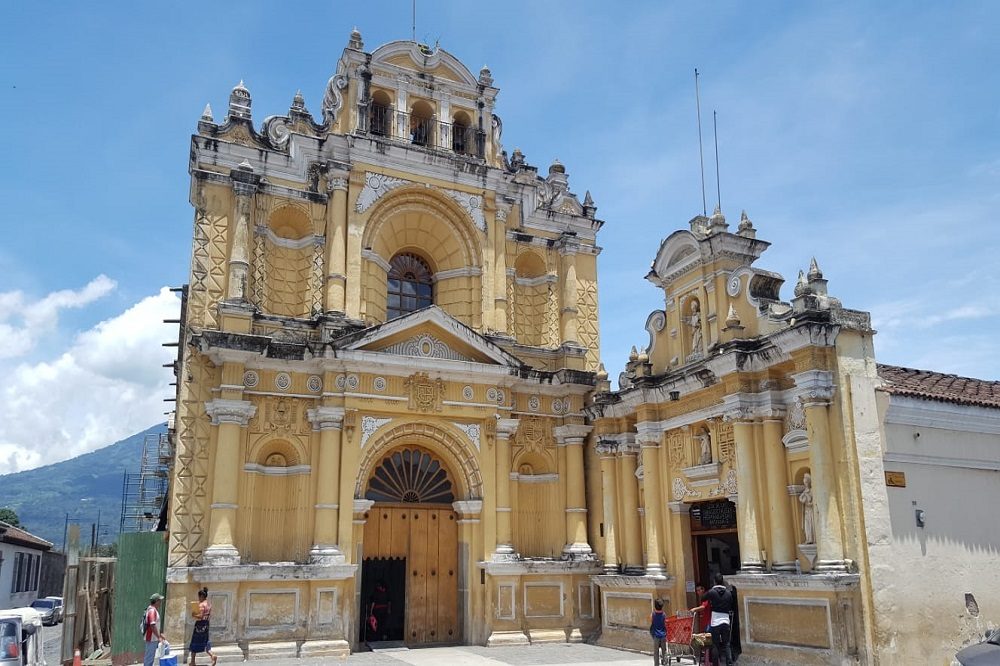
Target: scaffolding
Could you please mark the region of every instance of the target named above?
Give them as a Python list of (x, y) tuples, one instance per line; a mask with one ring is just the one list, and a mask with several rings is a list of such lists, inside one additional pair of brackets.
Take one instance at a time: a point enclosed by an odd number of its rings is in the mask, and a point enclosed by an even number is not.
[(120, 532), (154, 531), (159, 521), (162, 508), (166, 500), (169, 482), (169, 472), (173, 457), (173, 450), (169, 433), (147, 434), (144, 438), (142, 456), (138, 473), (124, 473), (122, 508)]

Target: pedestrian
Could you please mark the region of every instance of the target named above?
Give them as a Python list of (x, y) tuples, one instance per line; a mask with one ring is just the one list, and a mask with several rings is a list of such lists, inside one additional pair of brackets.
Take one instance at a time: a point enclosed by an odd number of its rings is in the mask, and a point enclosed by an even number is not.
[(669, 657), (669, 649), (667, 645), (666, 617), (663, 608), (663, 601), (657, 598), (654, 602), (654, 610), (650, 617), (650, 634), (653, 640), (653, 662), (654, 666), (666, 665)]
[(706, 588), (702, 585), (697, 585), (695, 591), (696, 597), (700, 602), (698, 606), (691, 608), (690, 612), (694, 615), (692, 623), (692, 634), (691, 645), (696, 664), (701, 664), (703, 651), (711, 646), (711, 639), (708, 630), (711, 612), (711, 603), (704, 599)]
[(209, 637), (209, 621), (212, 609), (211, 604), (208, 600), (208, 590), (206, 586), (198, 591), (198, 605), (192, 614), (195, 619), (195, 623), (189, 648), (190, 656), (190, 666), (195, 666), (196, 655), (203, 652), (211, 658), (211, 666), (215, 666), (217, 658), (211, 651), (211, 643)]
[(390, 640), (389, 627), (389, 620), (391, 613), (391, 600), (387, 585), (384, 579), (379, 579), (371, 596), (369, 607), (368, 623), (366, 627), (367, 640), (383, 641)]
[(143, 666), (153, 666), (156, 656), (157, 649), (160, 643), (167, 640), (160, 630), (160, 616), (158, 608), (163, 596), (158, 593), (153, 593), (149, 599), (149, 604), (145, 612), (144, 621), (145, 627), (144, 638), (145, 644)]
[(716, 573), (714, 577), (714, 585), (704, 596), (703, 600), (708, 601), (711, 607), (711, 613), (709, 627), (712, 643), (710, 652), (713, 666), (719, 666), (720, 660), (720, 652), (724, 653), (726, 666), (732, 666), (732, 659), (730, 646), (732, 614), (735, 609), (732, 592), (724, 585), (724, 576), (720, 573)]

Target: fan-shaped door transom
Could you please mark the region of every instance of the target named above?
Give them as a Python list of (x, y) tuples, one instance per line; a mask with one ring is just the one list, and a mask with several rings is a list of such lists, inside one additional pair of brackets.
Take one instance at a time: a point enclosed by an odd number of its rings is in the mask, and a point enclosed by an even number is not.
[(414, 448), (405, 448), (392, 451), (378, 466), (369, 481), (365, 498), (379, 502), (451, 504), (454, 500), (453, 485), (448, 473), (441, 463), (426, 451)]

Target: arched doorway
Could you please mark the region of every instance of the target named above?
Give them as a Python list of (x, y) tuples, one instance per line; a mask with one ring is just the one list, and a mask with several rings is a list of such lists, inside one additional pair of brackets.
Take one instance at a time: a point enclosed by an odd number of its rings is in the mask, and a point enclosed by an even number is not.
[(445, 465), (433, 452), (418, 445), (407, 444), (387, 451), (374, 467), (365, 486), (364, 497), (375, 502), (368, 513), (363, 537), (361, 641), (370, 644), (388, 641), (412, 646), (460, 642), (461, 638), (458, 592), (459, 567), (458, 556), (458, 517), (452, 506), (457, 490), (453, 476)]

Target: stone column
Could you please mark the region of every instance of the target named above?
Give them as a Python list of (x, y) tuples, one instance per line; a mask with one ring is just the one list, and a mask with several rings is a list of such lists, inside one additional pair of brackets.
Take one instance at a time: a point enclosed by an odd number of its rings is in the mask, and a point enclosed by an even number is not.
[(801, 397), (805, 412), (810, 451), (810, 464), (815, 512), (815, 537), (817, 552), (814, 572), (847, 572), (841, 531), (839, 497), (836, 489), (835, 466), (830, 443), (828, 406), (832, 395), (832, 387), (828, 390), (814, 390)]
[(218, 426), (217, 440), (213, 472), (211, 516), (209, 530), (209, 544), (204, 553), (204, 563), (209, 566), (236, 565), (240, 563), (240, 555), (234, 544), (238, 498), (239, 476), (241, 469), (239, 452), (240, 448), (241, 433), (255, 413), (256, 407), (247, 400), (216, 399), (206, 404), (206, 412), (211, 418), (213, 425)]
[(249, 242), (252, 219), (252, 198), (256, 191), (260, 178), (254, 174), (252, 166), (246, 161), (230, 172), (235, 199), (233, 234), (228, 266), (227, 301), (242, 303), (248, 301), (249, 257), (250, 249)]
[(512, 532), (512, 507), (510, 487), (511, 458), (510, 453), (510, 438), (516, 431), (519, 422), (518, 419), (501, 419), (497, 421), (496, 436), (496, 482), (497, 486), (496, 497), (496, 549), (493, 557), (495, 561), (511, 560), (516, 558)]
[(617, 534), (617, 510), (616, 501), (619, 496), (615, 461), (617, 450), (617, 444), (609, 441), (601, 441), (596, 447), (597, 453), (600, 457), (602, 482), (602, 494), (604, 510), (604, 573), (611, 575), (619, 573), (619, 561), (618, 546), (616, 542)]
[(330, 211), (330, 224), (327, 231), (327, 270), (324, 306), (326, 311), (345, 311), (347, 271), (346, 263), (347, 237), (347, 213), (348, 171), (331, 171), (328, 175), (328, 191)]
[(316, 474), (318, 480), (316, 494), (314, 534), (313, 545), (310, 553), (312, 562), (318, 564), (332, 564), (345, 562), (345, 558), (339, 547), (339, 509), (341, 429), (345, 409), (338, 407), (322, 406), (308, 410), (307, 415), (315, 430), (320, 431), (320, 438)]
[(633, 440), (622, 444), (620, 448), (621, 454), (619, 473), (619, 489), (623, 511), (624, 551), (624, 572), (630, 575), (642, 575), (645, 570), (643, 564), (638, 511), (638, 485), (636, 476), (638, 448)]
[(475, 574), (475, 564), (480, 558), (477, 550), (476, 537), (476, 529), (480, 522), (483, 504), (481, 500), (460, 500), (453, 503), (453, 509), (458, 515), (459, 542), (458, 575), (459, 590), (457, 615), (462, 621), (464, 640), (471, 641), (474, 634), (473, 630), (476, 625), (476, 620), (479, 616), (473, 607), (473, 597), (471, 590), (473, 584), (478, 584), (478, 578)]
[(494, 238), (494, 254), (495, 258), (493, 275), (494, 279), (494, 327), (496, 331), (513, 335), (513, 331), (508, 328), (513, 322), (508, 322), (507, 313), (508, 306), (507, 297), (506, 229), (506, 221), (509, 214), (509, 206), (498, 202), (495, 213)]
[(566, 453), (566, 543), (562, 553), (572, 559), (591, 559), (593, 553), (587, 539), (585, 482), (583, 444), (588, 433), (592, 430), (592, 426), (571, 424), (556, 427), (554, 433), (560, 446), (564, 446)]
[(578, 290), (576, 272), (576, 254), (578, 250), (576, 243), (565, 243), (559, 250), (562, 266), (562, 308), (561, 312), (562, 330), (562, 342), (576, 344), (578, 340)]
[(728, 417), (735, 420), (733, 424), (736, 455), (737, 487), (738, 491), (737, 511), (738, 534), (741, 557), (741, 573), (758, 573), (764, 571), (757, 522), (757, 496), (755, 480), (753, 441), (753, 423), (742, 418), (738, 415)]
[(641, 448), (643, 475), (644, 512), (646, 544), (645, 572), (647, 576), (663, 577), (666, 573), (663, 564), (663, 534), (661, 533), (660, 506), (662, 499), (660, 492), (660, 468), (659, 461), (660, 433), (654, 424), (638, 423), (639, 433), (637, 437)]
[(782, 436), (783, 422), (780, 415), (774, 414), (766, 417), (763, 422), (764, 449), (766, 470), (767, 502), (771, 525), (771, 536), (769, 550), (772, 571), (795, 571), (795, 552), (794, 535), (790, 507), (788, 500), (786, 459)]

